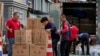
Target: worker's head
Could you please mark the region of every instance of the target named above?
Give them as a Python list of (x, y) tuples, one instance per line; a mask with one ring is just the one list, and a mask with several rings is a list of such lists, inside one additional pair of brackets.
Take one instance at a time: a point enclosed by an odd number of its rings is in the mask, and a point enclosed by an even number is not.
[(20, 19), (19, 18), (19, 13), (18, 12), (14, 12), (13, 14), (13, 18), (16, 20)]
[(61, 21), (65, 21), (66, 20), (66, 16), (65, 15), (61, 15), (60, 18)]
[(48, 23), (48, 18), (47, 17), (43, 17), (41, 20), (41, 24), (42, 22), (45, 27)]

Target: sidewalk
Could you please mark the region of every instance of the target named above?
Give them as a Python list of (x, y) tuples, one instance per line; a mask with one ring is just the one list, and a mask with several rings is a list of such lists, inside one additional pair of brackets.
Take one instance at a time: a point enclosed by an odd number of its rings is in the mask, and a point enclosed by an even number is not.
[(7, 54), (3, 54), (3, 56), (9, 56)]
[[(95, 45), (97, 46), (93, 46), (96, 48), (100, 48), (100, 45)], [(82, 55), (69, 55), (72, 56), (84, 56)], [(7, 56), (7, 54), (3, 54), (3, 56)], [(60, 54), (57, 55), (60, 56)], [(85, 56), (87, 56), (86, 54)], [(59, 48), (59, 47), (58, 46), (58, 48)]]
[[(83, 56), (81, 55), (69, 55), (72, 56)], [(7, 54), (2, 55), (5, 56), (7, 56)]]

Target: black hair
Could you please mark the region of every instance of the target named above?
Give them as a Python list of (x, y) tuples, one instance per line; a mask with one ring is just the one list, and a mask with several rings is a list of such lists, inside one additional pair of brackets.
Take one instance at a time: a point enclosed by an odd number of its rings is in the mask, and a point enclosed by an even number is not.
[(47, 17), (43, 17), (41, 20), (41, 24), (42, 23), (49, 20), (48, 19)]
[(62, 17), (66, 18), (66, 15), (62, 14), (59, 16), (63, 16)]
[(19, 13), (20, 12), (15, 12), (14, 11), (13, 16)]

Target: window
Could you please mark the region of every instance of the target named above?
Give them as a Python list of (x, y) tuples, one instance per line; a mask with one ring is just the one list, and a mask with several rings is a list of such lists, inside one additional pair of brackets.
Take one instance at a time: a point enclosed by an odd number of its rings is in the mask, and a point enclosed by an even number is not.
[(40, 10), (41, 12), (41, 2), (43, 1), (39, 0), (36, 0), (36, 10)]
[(33, 4), (35, 11), (36, 9), (36, 0), (34, 0)]

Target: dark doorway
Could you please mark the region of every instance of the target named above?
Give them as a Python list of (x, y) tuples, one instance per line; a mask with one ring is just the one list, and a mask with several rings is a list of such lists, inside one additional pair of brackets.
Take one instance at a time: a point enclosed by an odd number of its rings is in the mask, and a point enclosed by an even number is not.
[(96, 35), (96, 3), (63, 3), (63, 14), (65, 14), (66, 15), (69, 22), (74, 23), (79, 27), (80, 32), (87, 32), (94, 35), (95, 33)]

